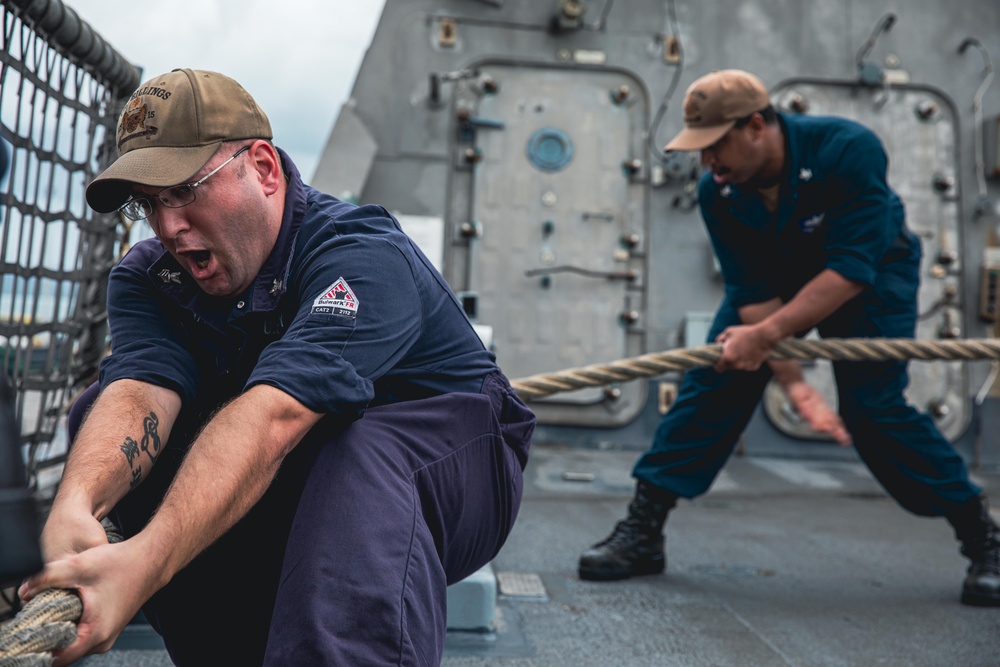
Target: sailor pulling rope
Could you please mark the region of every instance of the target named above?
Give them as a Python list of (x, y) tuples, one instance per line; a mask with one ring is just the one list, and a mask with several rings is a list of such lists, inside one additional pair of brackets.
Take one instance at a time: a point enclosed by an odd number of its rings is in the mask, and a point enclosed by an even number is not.
[[(897, 339), (833, 339), (818, 340), (785, 340), (776, 347), (771, 358), (777, 360), (891, 361), (918, 360), (976, 361), (1000, 359), (1000, 339), (931, 340)], [(0, 667), (48, 667), (53, 664), (52, 652), (72, 643), (76, 635), (75, 623), (82, 613), (82, 605), (76, 593), (70, 590), (52, 589), (35, 597), (20, 610), (13, 620), (0, 627)], [(621, 382), (715, 364), (721, 355), (722, 346), (718, 343), (645, 355), (615, 362), (588, 366), (513, 380), (510, 384), (524, 400), (531, 400), (561, 392)], [(122, 537), (106, 524), (110, 541), (119, 541)]]

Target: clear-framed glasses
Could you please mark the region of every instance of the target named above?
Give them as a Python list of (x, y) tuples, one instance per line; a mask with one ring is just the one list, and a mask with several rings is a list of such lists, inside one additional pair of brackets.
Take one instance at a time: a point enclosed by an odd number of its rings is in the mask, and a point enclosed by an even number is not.
[(135, 221), (148, 218), (154, 213), (157, 204), (170, 208), (181, 208), (194, 202), (196, 197), (195, 190), (212, 176), (251, 147), (245, 145), (229, 158), (198, 181), (164, 188), (154, 195), (147, 195), (133, 196), (118, 209), (129, 219)]

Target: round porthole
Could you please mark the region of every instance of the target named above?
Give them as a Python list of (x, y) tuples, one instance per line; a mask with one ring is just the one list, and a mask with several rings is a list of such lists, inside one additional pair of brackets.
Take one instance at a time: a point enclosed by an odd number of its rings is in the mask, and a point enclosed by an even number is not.
[(552, 128), (544, 128), (534, 133), (529, 140), (527, 147), (528, 157), (535, 166), (544, 171), (554, 172), (563, 169), (573, 158), (573, 145), (568, 135), (560, 130)]

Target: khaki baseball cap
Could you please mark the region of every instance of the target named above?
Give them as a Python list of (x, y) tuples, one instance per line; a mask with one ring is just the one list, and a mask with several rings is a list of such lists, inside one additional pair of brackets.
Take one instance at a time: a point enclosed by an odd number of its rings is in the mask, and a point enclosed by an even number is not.
[(87, 202), (95, 210), (102, 213), (114, 211), (128, 200), (133, 184), (157, 187), (166, 187), (186, 182), (204, 166), (224, 141), (247, 139), (272, 139), (272, 131), (267, 117), (247, 91), (233, 79), (215, 72), (189, 69), (176, 69), (171, 72), (146, 80), (130, 97), (118, 120), (115, 138), (119, 157), (112, 165), (90, 183), (86, 191)]
[(704, 149), (712, 145), (734, 126), (736, 121), (766, 108), (770, 103), (768, 91), (759, 78), (745, 71), (731, 70), (716, 70), (694, 81), (687, 90), (683, 105), (685, 128), (664, 147), (665, 151), (692, 151)]

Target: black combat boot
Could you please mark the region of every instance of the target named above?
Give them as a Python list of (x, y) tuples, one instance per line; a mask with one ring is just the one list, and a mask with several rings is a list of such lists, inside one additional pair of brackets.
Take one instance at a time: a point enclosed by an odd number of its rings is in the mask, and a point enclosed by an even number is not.
[(962, 604), (980, 606), (1000, 606), (1000, 529), (990, 516), (985, 495), (972, 499), (948, 517), (958, 540), (962, 543), (961, 552), (971, 561), (963, 587), (961, 598)]
[(656, 574), (664, 571), (666, 563), (664, 548), (663, 526), (668, 513), (676, 504), (677, 496), (669, 492), (640, 481), (637, 486), (635, 496), (628, 508), (628, 516), (617, 523), (611, 535), (582, 554), (578, 570), (580, 578), (586, 580), (617, 580), (639, 575)]

